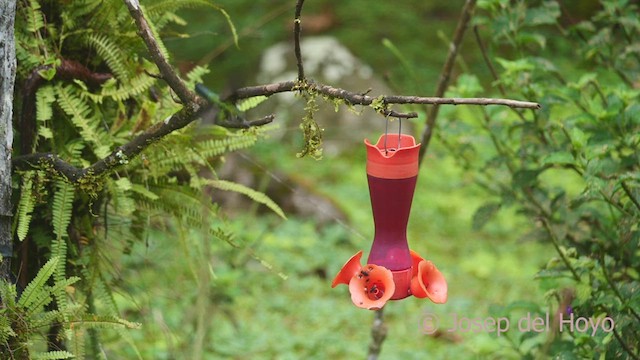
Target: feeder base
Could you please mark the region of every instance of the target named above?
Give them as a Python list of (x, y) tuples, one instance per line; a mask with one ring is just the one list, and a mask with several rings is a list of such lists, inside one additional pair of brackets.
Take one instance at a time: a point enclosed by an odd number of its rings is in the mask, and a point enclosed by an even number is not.
[(395, 291), (390, 300), (398, 300), (403, 299), (411, 295), (410, 289), (412, 274), (412, 267), (404, 270), (391, 271), (393, 276), (393, 280), (395, 284)]

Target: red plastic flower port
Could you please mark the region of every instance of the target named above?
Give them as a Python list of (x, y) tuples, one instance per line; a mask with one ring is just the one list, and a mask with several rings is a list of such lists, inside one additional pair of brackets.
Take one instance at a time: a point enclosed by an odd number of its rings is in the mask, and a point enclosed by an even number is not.
[(411, 282), (411, 291), (413, 295), (419, 298), (429, 298), (432, 302), (440, 304), (445, 303), (447, 300), (448, 286), (444, 277), (431, 261), (427, 261), (415, 252), (411, 251), (412, 260), (413, 276)]
[(371, 310), (378, 310), (382, 308), (395, 292), (395, 287), (392, 272), (384, 267), (372, 264), (368, 264), (363, 267), (360, 264), (360, 259), (362, 255), (362, 250), (349, 259), (335, 278), (332, 284), (332, 287), (342, 284), (348, 284), (352, 302), (358, 307)]
[[(380, 310), (392, 297), (397, 287), (392, 272), (385, 267), (373, 264), (368, 264), (362, 267), (360, 263), (363, 251), (359, 251), (347, 261), (333, 281), (332, 287), (342, 284), (348, 285), (352, 301), (357, 307), (373, 310)], [(432, 262), (425, 260), (418, 254), (411, 250), (410, 252), (412, 261), (410, 290), (411, 294), (419, 298), (429, 298), (432, 302), (440, 304), (447, 302), (448, 287), (445, 278)]]
[(360, 260), (363, 254), (362, 249), (348, 260), (334, 279), (332, 283), (332, 288), (334, 288), (340, 284), (344, 284), (348, 285), (351, 279), (361, 270)]

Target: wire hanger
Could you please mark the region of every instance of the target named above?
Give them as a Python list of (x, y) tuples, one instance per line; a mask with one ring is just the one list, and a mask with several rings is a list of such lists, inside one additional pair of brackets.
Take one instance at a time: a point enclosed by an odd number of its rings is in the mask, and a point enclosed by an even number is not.
[(388, 133), (389, 121), (389, 116), (388, 112), (385, 118), (386, 122), (385, 123), (385, 134), (384, 143), (385, 155), (388, 155), (388, 151), (395, 151), (401, 148), (401, 143), (402, 125), (402, 121), (401, 117), (396, 118), (399, 122), (398, 135), (398, 143), (397, 148), (394, 148), (388, 149), (387, 144)]

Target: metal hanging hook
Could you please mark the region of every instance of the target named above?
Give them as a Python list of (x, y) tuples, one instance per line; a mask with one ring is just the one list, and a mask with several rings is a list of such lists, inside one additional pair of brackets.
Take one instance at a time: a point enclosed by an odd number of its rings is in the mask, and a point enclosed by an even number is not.
[[(390, 113), (387, 113), (385, 117), (385, 130), (384, 145), (385, 155), (388, 155), (388, 151), (389, 151), (387, 144), (387, 140), (389, 133), (388, 134), (389, 123), (389, 119)], [(398, 141), (397, 148), (393, 149), (392, 150), (392, 151), (396, 151), (400, 149), (401, 145), (402, 125), (402, 119), (401, 117), (397, 117), (398, 122), (399, 120), (398, 137)]]
[(385, 117), (385, 130), (384, 145), (385, 155), (388, 155), (387, 143), (388, 131), (389, 119), (389, 115), (388, 113)]
[(401, 142), (402, 126), (402, 120), (399, 116), (398, 118), (397, 118), (399, 122), (398, 139), (398, 143), (397, 150), (399, 150), (401, 146)]

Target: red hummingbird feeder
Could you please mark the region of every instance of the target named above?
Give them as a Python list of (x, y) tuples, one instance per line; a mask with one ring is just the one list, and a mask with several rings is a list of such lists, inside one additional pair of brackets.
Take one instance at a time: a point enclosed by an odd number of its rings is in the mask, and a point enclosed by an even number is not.
[[(407, 226), (419, 168), (419, 152), (420, 146), (411, 135), (384, 133), (374, 145), (365, 139), (367, 158), (366, 169), (375, 228), (375, 235), (367, 263), (363, 268), (360, 264), (362, 250), (348, 260), (334, 279), (332, 287), (342, 284), (348, 285), (353, 303), (359, 307), (372, 310), (379, 310), (390, 300), (398, 300), (413, 295), (420, 298), (428, 298), (435, 303), (444, 303), (447, 299), (447, 283), (442, 275), (432, 262), (425, 260), (419, 255), (409, 249), (407, 238)], [(393, 148), (388, 145), (398, 145)]]

